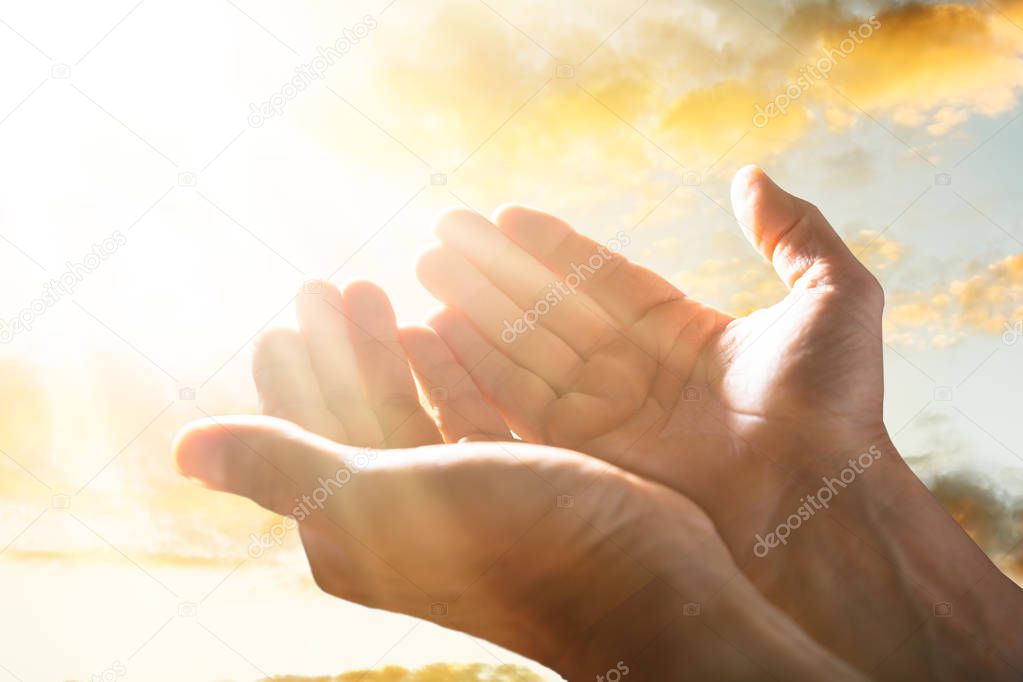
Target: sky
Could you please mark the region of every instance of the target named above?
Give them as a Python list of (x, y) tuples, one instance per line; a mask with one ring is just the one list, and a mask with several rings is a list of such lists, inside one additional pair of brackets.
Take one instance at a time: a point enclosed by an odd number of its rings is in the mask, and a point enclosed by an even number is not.
[(277, 675), (337, 675), (346, 671), (447, 662), (521, 666), (548, 680), (553, 674), (493, 645), (426, 623), (357, 607), (316, 593), (294, 536), (257, 559), (248, 555), (249, 538), (276, 521), (250, 503), (201, 490), (176, 476), (168, 454), (173, 433), (195, 417), (257, 410), (249, 369), (252, 339), (267, 327), (294, 324), (290, 303), (308, 278), (373, 279), (389, 288), (402, 321), (421, 321), (436, 304), (414, 281), (414, 260), (431, 242), (431, 219), (447, 207), (463, 205), (487, 214), (510, 200), (548, 209), (599, 240), (628, 231), (627, 256), (651, 267), (690, 294), (738, 315), (778, 301), (784, 289), (737, 229), (728, 201), (729, 178), (741, 166), (757, 162), (787, 188), (815, 203), (885, 285), (886, 422), (904, 456), (1005, 571), (1023, 575), (1023, 422), (1017, 418), (1023, 354), (1023, 213), (1019, 177), (1023, 146), (1023, 0), (929, 3), (786, 0), (564, 0), (382, 0), (368, 1), (166, 0), (16, 3), (0, 2), (0, 271), (0, 596), (10, 617), (0, 621), (0, 679), (87, 679), (109, 673), (124, 679), (254, 680)]

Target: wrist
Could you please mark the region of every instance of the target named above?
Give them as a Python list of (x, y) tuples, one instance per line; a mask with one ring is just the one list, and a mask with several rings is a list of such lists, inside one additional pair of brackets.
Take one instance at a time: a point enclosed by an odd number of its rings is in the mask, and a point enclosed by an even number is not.
[[(631, 570), (604, 577), (617, 587), (597, 590), (602, 593), (619, 592), (599, 613), (577, 613), (554, 628), (563, 636), (554, 636), (557, 659), (540, 660), (570, 680), (614, 680), (627, 677), (631, 681), (679, 679), (759, 680), (768, 675), (779, 680), (858, 679), (846, 664), (818, 644), (752, 586), (736, 566), (709, 519), (690, 502), (659, 486), (643, 483), (652, 489), (628, 520), (617, 514), (608, 537), (616, 552), (630, 557)], [(577, 500), (579, 513), (587, 514), (587, 500), (596, 499), (606, 509), (607, 495)]]
[(1018, 625), (1023, 614), (1023, 591), (1001, 571), (941, 505), (924, 484), (907, 466), (891, 443), (886, 447), (892, 477), (901, 478), (894, 490), (882, 489), (889, 497), (883, 508), (875, 509), (871, 531), (874, 542), (898, 569), (896, 575), (904, 586), (908, 602), (916, 605), (921, 615), (921, 627), (910, 643), (906, 657), (910, 657), (915, 647), (918, 656), (929, 659), (934, 679), (959, 679), (965, 677), (989, 679), (1017, 679), (1023, 669), (1023, 640)]
[[(1003, 575), (940, 505), (910, 469), (884, 432), (869, 441), (841, 438), (826, 456), (808, 459), (797, 476), (760, 515), (748, 515), (739, 533), (728, 533), (734, 554), (758, 587), (824, 645), (869, 674), (886, 680), (917, 676), (939, 679), (976, 676), (997, 679), (1013, 666), (1023, 670), (1023, 641), (1011, 639), (1023, 607), (1020, 589)], [(833, 595), (826, 600), (808, 598), (813, 595)], [(789, 579), (797, 574), (797, 585)]]
[[(1003, 574), (945, 510), (900, 455), (885, 432), (868, 442), (843, 441), (844, 452), (809, 466), (807, 479), (824, 485), (827, 480), (844, 482), (825, 512), (832, 522), (816, 526), (796, 542), (802, 544), (801, 560), (819, 562), (822, 570), (816, 574), (822, 586), (853, 590), (851, 597), (875, 602), (853, 611), (855, 618), (872, 614), (874, 622), (863, 617), (860, 627), (876, 627), (900, 644), (867, 661), (864, 670), (881, 679), (902, 679), (921, 675), (936, 679), (1016, 679), (1023, 667), (1023, 642), (1014, 638), (1023, 609), (1021, 590)], [(835, 562), (820, 562), (818, 553), (830, 544), (837, 560), (850, 562), (855, 568), (841, 577), (851, 586), (834, 585), (834, 572)], [(806, 550), (816, 547), (816, 556), (807, 556)]]
[(636, 682), (675, 679), (711, 679), (729, 681), (759, 680), (764, 678), (811, 682), (822, 679), (853, 682), (865, 680), (853, 667), (822, 647), (781, 612), (767, 604), (754, 589), (751, 595), (763, 608), (745, 600), (740, 611), (730, 613), (711, 604), (700, 604), (698, 614), (693, 604), (672, 603), (661, 598), (646, 600), (645, 608), (636, 608), (635, 619), (621, 623), (631, 631), (604, 638), (605, 633), (589, 641), (586, 646), (552, 667), (569, 680), (611, 680), (628, 678)]
[(866, 679), (849, 664), (821, 646), (784, 613), (769, 602), (735, 568), (731, 575), (718, 575), (707, 581), (702, 597), (680, 587), (692, 583), (693, 566), (681, 566), (687, 577), (676, 581), (664, 571), (661, 578), (654, 579), (607, 615), (598, 627), (588, 631), (583, 645), (575, 648), (553, 668), (570, 680), (593, 680), (600, 682), (626, 678), (635, 682), (673, 679), (758, 680), (767, 678), (809, 682), (823, 679), (854, 682)]
[(846, 662), (827, 650), (781, 610), (772, 605), (750, 585), (745, 582), (726, 599), (731, 605), (728, 609), (733, 615), (727, 620), (732, 624), (729, 632), (733, 633), (733, 644), (752, 666), (744, 671), (734, 679), (763, 679), (766, 671), (771, 679), (798, 680), (863, 680), (862, 675)]

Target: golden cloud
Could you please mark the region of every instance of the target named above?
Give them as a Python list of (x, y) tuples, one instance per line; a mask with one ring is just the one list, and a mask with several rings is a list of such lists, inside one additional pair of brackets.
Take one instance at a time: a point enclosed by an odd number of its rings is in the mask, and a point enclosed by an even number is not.
[(1008, 338), (1023, 337), (1023, 253), (1006, 257), (981, 269), (965, 279), (957, 280), (925, 293), (909, 293), (895, 296), (890, 303), (886, 317), (888, 340), (907, 345), (917, 345), (922, 336), (930, 340), (930, 345), (941, 347), (954, 343), (971, 331), (993, 334), (1004, 334)]
[(1017, 104), (1017, 90), (1023, 86), (1023, 32), (1007, 18), (1014, 13), (1023, 14), (1023, 4), (1017, 0), (998, 9), (989, 4), (908, 4), (880, 12), (876, 16), (876, 29), (858, 33), (868, 36), (857, 41), (849, 37), (849, 30), (857, 32), (858, 26), (846, 25), (821, 33), (819, 48), (848, 54), (838, 59), (827, 80), (857, 107), (873, 114), (888, 114), (898, 124), (924, 128), (933, 135), (943, 135), (975, 114), (992, 117), (1011, 111)]
[(931, 491), (947, 511), (995, 563), (1018, 582), (1023, 581), (1023, 505), (1019, 499), (1011, 496), (989, 479), (978, 473), (963, 471), (956, 471), (937, 476), (927, 482)]
[(786, 289), (770, 267), (754, 257), (733, 257), (735, 258), (706, 260), (693, 270), (674, 274), (670, 280), (690, 296), (738, 316), (749, 314), (755, 310), (772, 305), (784, 297)]
[(689, 154), (698, 155), (705, 164), (709, 164), (728, 151), (747, 135), (753, 135), (761, 154), (781, 150), (797, 140), (809, 125), (810, 118), (806, 109), (797, 103), (790, 106), (784, 116), (780, 116), (771, 127), (768, 135), (754, 129), (753, 123), (759, 108), (767, 104), (773, 95), (768, 90), (734, 81), (725, 81), (707, 88), (690, 91), (677, 100), (667, 112), (662, 122), (663, 128), (671, 132), (674, 146), (687, 150)]
[(542, 682), (542, 678), (529, 670), (511, 665), (489, 666), (477, 664), (464, 665), (439, 663), (413, 671), (397, 666), (389, 666), (376, 670), (355, 671), (335, 676), (307, 677), (287, 676), (277, 676), (268, 678), (263, 682)]
[[(770, 266), (750, 252), (748, 256), (706, 260), (693, 270), (676, 273), (670, 279), (689, 295), (737, 316), (747, 315), (756, 310), (775, 304), (785, 296), (786, 288)], [(849, 248), (871, 269), (877, 273), (902, 260), (905, 248), (901, 243), (871, 230), (861, 230), (846, 239)]]
[(900, 242), (876, 231), (864, 229), (846, 238), (846, 242), (851, 251), (869, 268), (875, 272), (883, 270), (901, 261), (905, 251), (904, 245)]
[[(851, 16), (833, 6), (798, 4), (780, 19), (782, 36), (795, 36), (798, 52), (767, 33), (758, 22), (733, 17), (717, 5), (697, 3), (683, 7), (650, 4), (616, 31), (620, 10), (605, 2), (591, 15), (571, 5), (556, 10), (536, 2), (472, 6), (453, 2), (411, 7), (387, 18), (366, 49), (358, 75), (333, 75), (333, 84), (342, 89), (355, 84), (362, 112), (437, 167), (456, 166), (482, 145), (506, 169), (531, 173), (543, 159), (545, 176), (570, 177), (593, 152), (592, 140), (600, 140), (600, 153), (619, 169), (649, 173), (664, 155), (638, 137), (637, 130), (687, 167), (707, 167), (742, 139), (744, 155), (760, 158), (778, 153), (798, 142), (819, 121), (835, 132), (848, 129), (866, 112), (940, 137), (976, 115), (993, 117), (1014, 109), (1023, 80), (1023, 33), (1011, 21), (1023, 15), (1023, 0), (992, 4), (906, 4), (879, 10), (873, 17)], [(783, 99), (785, 112), (754, 124), (757, 113)], [(476, 181), (506, 188), (502, 178), (486, 173)], [(316, 127), (329, 140), (332, 121), (322, 117)], [(754, 5), (752, 12), (765, 18), (778, 9)], [(346, 153), (359, 153), (364, 141), (347, 141)], [(826, 73), (816, 68), (830, 59)]]

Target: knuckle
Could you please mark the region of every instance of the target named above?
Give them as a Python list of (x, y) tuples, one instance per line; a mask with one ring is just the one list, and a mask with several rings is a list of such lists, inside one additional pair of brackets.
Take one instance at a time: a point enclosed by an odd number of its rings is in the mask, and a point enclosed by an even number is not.
[(848, 285), (850, 290), (859, 298), (863, 299), (873, 306), (882, 309), (884, 305), (885, 295), (883, 287), (877, 277), (869, 270), (865, 267), (857, 268), (857, 272), (851, 276)]

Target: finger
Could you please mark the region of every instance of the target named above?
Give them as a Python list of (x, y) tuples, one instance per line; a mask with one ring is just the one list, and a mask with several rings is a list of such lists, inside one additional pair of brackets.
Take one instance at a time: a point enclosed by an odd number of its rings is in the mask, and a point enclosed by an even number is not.
[(274, 329), (263, 334), (256, 342), (253, 357), (252, 372), (264, 414), (293, 422), (305, 429), (343, 443), (348, 435), (343, 426), (327, 408), (323, 401), (304, 341), (298, 332), (290, 329)]
[(432, 328), (418, 326), (402, 328), (399, 332), (399, 339), (408, 356), (418, 381), (437, 412), (438, 422), (446, 442), (458, 442), (464, 440), (488, 440), (507, 441), (513, 438), (500, 414), (485, 401), (477, 386), (446, 344)]
[(759, 168), (751, 165), (738, 171), (732, 183), (731, 194), (734, 211), (747, 237), (766, 259), (771, 261), (778, 275), (790, 289), (798, 286), (808, 288), (823, 285), (838, 286), (871, 280), (872, 276), (855, 257), (816, 207), (784, 191)]
[(345, 427), (349, 438), (343, 442), (355, 445), (380, 447), (385, 443), (377, 419), (364, 394), (354, 351), (342, 311), (341, 293), (329, 282), (313, 282), (305, 284), (297, 299), (297, 310), (299, 323), (320, 393), (328, 409)]
[(543, 441), (543, 414), (557, 396), (548, 384), (534, 374), (520, 367), (483, 338), (468, 319), (456, 309), (446, 308), (433, 316), (428, 322), (449, 348), (456, 359), (468, 373), (487, 401), (496, 407), (512, 430), (525, 441), (539, 442)]
[(617, 323), (620, 329), (626, 330), (644, 317), (648, 312), (665, 303), (684, 298), (681, 292), (658, 275), (629, 261), (619, 251), (631, 243), (630, 235), (625, 230), (604, 245), (580, 234), (566, 223), (551, 215), (519, 205), (507, 205), (497, 211), (494, 220), (497, 227), (524, 251), (537, 259), (560, 277), (567, 278), (573, 274), (580, 280), (579, 289), (599, 304)]
[(536, 319), (528, 318), (516, 304), (500, 291), (463, 257), (451, 248), (443, 245), (426, 252), (420, 259), (417, 271), (420, 280), (429, 291), (442, 302), (463, 311), (493, 347), (508, 355), (515, 363), (532, 372), (545, 381), (556, 391), (567, 391), (582, 364), (582, 359), (573, 349), (549, 330), (537, 324)]
[(412, 447), (443, 442), (441, 436), (432, 419), (423, 408), (404, 351), (399, 341), (394, 312), (386, 295), (380, 288), (370, 282), (356, 282), (347, 286), (341, 298), (349, 337), (352, 341), (365, 395), (376, 416), (388, 448)]
[(197, 480), (212, 489), (244, 496), (269, 510), (282, 515), (292, 515), (302, 496), (323, 486), (318, 481), (338, 478), (336, 474), (345, 469), (351, 471), (345, 448), (303, 430), (288, 422), (272, 418), (247, 416), (206, 419), (187, 425), (175, 438), (174, 455), (177, 468), (184, 475)]
[(563, 340), (581, 356), (587, 358), (608, 339), (616, 335), (609, 315), (594, 301), (578, 290), (582, 280), (606, 262), (601, 254), (595, 254), (589, 261), (567, 275), (565, 280), (523, 250), (478, 213), (462, 209), (446, 212), (438, 221), (435, 230), (440, 240), (456, 250), (523, 311), (533, 311), (539, 323)]

